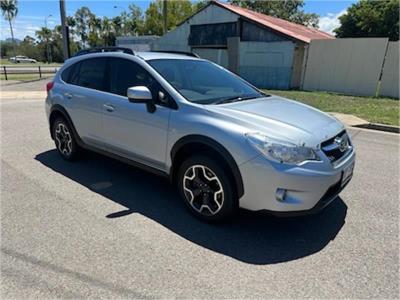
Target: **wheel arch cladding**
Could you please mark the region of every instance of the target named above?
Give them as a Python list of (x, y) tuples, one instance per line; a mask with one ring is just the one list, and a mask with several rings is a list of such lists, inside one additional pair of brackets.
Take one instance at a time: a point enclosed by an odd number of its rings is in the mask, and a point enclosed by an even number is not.
[(77, 141), (81, 141), (77, 133), (70, 117), (67, 111), (61, 105), (57, 104), (56, 103), (51, 109), (49, 120), (51, 138), (54, 139), (54, 137), (52, 129), (54, 123), (57, 118), (64, 118), (72, 130), (73, 134)]
[(233, 181), (234, 181), (238, 198), (241, 198), (244, 194), (243, 180), (239, 169), (233, 157), (225, 147), (216, 141), (208, 137), (200, 135), (190, 135), (182, 138), (176, 142), (172, 148), (171, 153), (172, 168), (170, 173), (171, 181), (175, 180), (181, 163), (189, 156), (195, 154), (200, 154), (209, 155), (212, 159), (219, 158), (222, 160), (217, 159), (217, 162), (223, 162), (228, 169)]

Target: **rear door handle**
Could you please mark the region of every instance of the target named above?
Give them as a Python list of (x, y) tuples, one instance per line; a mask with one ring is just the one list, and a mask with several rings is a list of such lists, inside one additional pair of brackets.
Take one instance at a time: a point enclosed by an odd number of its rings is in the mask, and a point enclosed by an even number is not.
[(115, 108), (113, 108), (115, 107), (109, 104), (104, 104), (103, 107), (109, 112), (113, 112)]
[(65, 95), (67, 98), (68, 99), (72, 99), (73, 95), (70, 93), (65, 93)]

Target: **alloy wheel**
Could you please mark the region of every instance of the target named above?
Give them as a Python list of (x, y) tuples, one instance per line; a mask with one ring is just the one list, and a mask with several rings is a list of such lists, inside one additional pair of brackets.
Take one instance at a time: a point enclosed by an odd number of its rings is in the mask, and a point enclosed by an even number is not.
[(72, 137), (66, 125), (62, 123), (58, 123), (55, 132), (55, 137), (56, 145), (59, 151), (63, 154), (67, 156), (71, 155), (72, 151)]
[(209, 216), (217, 214), (223, 206), (224, 200), (224, 190), (221, 182), (214, 172), (206, 166), (200, 165), (195, 165), (188, 168), (185, 173), (183, 179), (183, 186), (185, 197), (193, 209), (204, 215)]

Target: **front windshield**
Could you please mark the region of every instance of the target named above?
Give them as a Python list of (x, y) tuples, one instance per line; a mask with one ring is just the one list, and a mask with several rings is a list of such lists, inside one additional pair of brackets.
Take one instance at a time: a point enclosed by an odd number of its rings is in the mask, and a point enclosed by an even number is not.
[(262, 97), (263, 95), (244, 81), (222, 68), (212, 63), (206, 61), (196, 60), (157, 59), (149, 61), (149, 64), (159, 73), (181, 94), (185, 97), (188, 101), (201, 104), (216, 104), (237, 101)]

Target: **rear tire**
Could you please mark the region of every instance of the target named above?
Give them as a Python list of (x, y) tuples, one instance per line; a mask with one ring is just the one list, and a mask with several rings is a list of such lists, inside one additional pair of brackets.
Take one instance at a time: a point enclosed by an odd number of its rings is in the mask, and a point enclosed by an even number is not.
[(211, 222), (224, 220), (234, 215), (238, 207), (238, 201), (233, 183), (229, 176), (229, 172), (209, 157), (205, 156), (194, 156), (186, 159), (181, 165), (178, 172), (177, 181), (178, 190), (190, 212), (198, 218), (204, 221)]
[(57, 118), (53, 124), (52, 130), (55, 143), (57, 151), (61, 156), (64, 160), (72, 161), (78, 158), (79, 152), (79, 147), (76, 142), (73, 132), (68, 123), (64, 118)]

